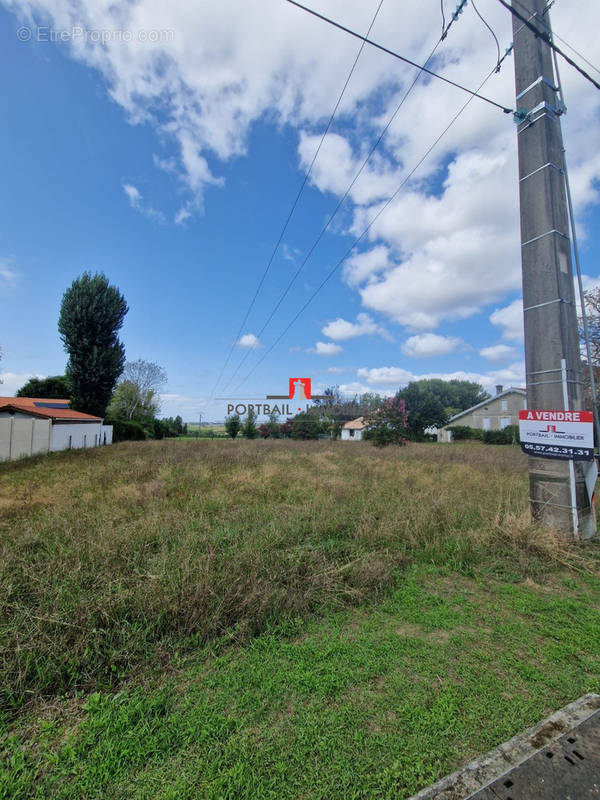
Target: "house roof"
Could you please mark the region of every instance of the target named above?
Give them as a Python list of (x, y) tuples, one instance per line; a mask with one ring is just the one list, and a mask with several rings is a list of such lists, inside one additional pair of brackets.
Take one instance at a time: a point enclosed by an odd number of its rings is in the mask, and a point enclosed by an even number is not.
[(477, 409), (485, 406), (497, 399), (507, 396), (507, 395), (516, 393), (526, 398), (526, 390), (521, 388), (513, 387), (509, 387), (509, 388), (474, 406), (462, 411), (450, 418), (449, 422), (443, 427), (446, 427), (458, 419), (472, 412)]
[(343, 429), (350, 430), (361, 430), (369, 426), (367, 424), (364, 420), (364, 417), (360, 417), (344, 424)]
[(72, 410), (68, 399), (35, 398), (15, 397), (0, 397), (0, 411), (12, 411), (24, 413), (47, 419), (82, 421), (103, 421), (100, 417)]

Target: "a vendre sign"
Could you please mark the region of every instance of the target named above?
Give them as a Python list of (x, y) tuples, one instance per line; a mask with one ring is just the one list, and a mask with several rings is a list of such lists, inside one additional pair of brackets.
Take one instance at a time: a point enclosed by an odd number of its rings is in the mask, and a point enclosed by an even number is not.
[(522, 449), (527, 455), (551, 458), (591, 461), (594, 457), (593, 413), (589, 411), (545, 410), (524, 410), (519, 412), (519, 431)]

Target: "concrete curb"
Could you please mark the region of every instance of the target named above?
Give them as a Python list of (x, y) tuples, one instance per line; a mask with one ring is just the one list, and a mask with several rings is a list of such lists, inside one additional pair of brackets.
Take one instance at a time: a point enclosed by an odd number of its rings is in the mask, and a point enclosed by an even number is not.
[(600, 694), (587, 694), (562, 709), (555, 712), (544, 721), (520, 734), (486, 754), (479, 757), (462, 768), (408, 799), (409, 800), (466, 800), (477, 792), (529, 758), (541, 749), (571, 729), (579, 725), (600, 709)]

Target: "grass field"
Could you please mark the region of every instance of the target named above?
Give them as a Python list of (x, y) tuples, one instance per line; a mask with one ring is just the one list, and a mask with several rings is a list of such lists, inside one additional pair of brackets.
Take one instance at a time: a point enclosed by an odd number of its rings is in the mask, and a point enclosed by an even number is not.
[(585, 692), (600, 690), (600, 547), (567, 548), (552, 532), (533, 529), (528, 517), (526, 462), (516, 448), (472, 445), (415, 445), (380, 451), (366, 444), (332, 442), (163, 440), (57, 455), (0, 465), (0, 798), (394, 798), (406, 796)]

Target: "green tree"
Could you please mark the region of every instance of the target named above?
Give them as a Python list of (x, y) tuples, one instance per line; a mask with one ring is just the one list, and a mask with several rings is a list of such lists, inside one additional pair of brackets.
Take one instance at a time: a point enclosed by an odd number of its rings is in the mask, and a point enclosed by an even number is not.
[(256, 424), (256, 414), (253, 409), (249, 409), (247, 416), (242, 427), (242, 433), (246, 439), (255, 439), (258, 435), (258, 428)]
[(413, 398), (433, 395), (438, 399), (449, 417), (486, 400), (491, 396), (477, 383), (469, 381), (455, 379), (448, 381), (441, 379), (424, 379), (417, 381), (411, 382), (406, 388), (400, 391), (400, 396), (407, 400), (407, 409), (411, 411), (411, 406), (405, 393), (410, 393)]
[(280, 438), (281, 435), (280, 430), (280, 425), (278, 416), (276, 413), (272, 413), (269, 417), (269, 421), (265, 424), (269, 432), (269, 436), (272, 438)]
[(159, 403), (152, 390), (146, 392), (143, 397), (138, 387), (130, 381), (120, 381), (117, 386), (106, 410), (107, 418), (131, 421), (137, 421), (143, 423), (154, 420), (159, 410)]
[(229, 416), (225, 420), (225, 428), (228, 435), (233, 439), (235, 439), (240, 431), (242, 426), (240, 417), (237, 413)]
[(292, 438), (305, 440), (318, 438), (319, 430), (319, 419), (314, 414), (303, 412), (296, 415), (291, 422), (291, 434)]
[(408, 434), (411, 439), (417, 440), (423, 438), (425, 429), (429, 427), (440, 427), (446, 424), (451, 416), (489, 398), (489, 394), (483, 390), (479, 384), (473, 382), (457, 380), (445, 381), (441, 379), (424, 379), (409, 383), (406, 387), (398, 392), (398, 397), (404, 400), (408, 413)]
[(92, 274), (86, 271), (80, 278), (76, 279), (65, 293), (62, 300), (58, 328), (65, 349), (69, 356), (66, 373), (71, 385), (72, 408), (100, 416), (104, 415), (117, 381), (123, 370), (125, 359), (124, 347), (117, 334), (122, 326), (128, 307), (124, 298), (117, 288), (109, 285), (107, 277), (101, 273)]
[(450, 415), (439, 396), (424, 382), (419, 381), (411, 383), (397, 394), (398, 398), (404, 400), (408, 413), (407, 436), (413, 440), (423, 439), (425, 429), (431, 427), (440, 427), (446, 424)]
[(46, 398), (63, 399), (70, 398), (71, 391), (69, 381), (66, 376), (51, 376), (46, 378), (30, 378), (16, 393), (16, 397), (27, 397)]
[(368, 424), (367, 437), (377, 446), (385, 446), (391, 444), (402, 445), (406, 443), (407, 423), (407, 416), (405, 401), (397, 395), (378, 404), (365, 419)]

